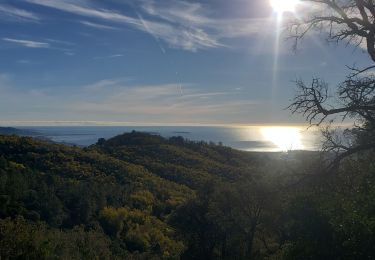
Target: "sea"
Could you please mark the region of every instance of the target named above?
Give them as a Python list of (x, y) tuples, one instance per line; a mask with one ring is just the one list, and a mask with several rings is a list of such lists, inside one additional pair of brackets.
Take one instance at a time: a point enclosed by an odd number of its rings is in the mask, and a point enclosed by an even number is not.
[(204, 141), (231, 147), (235, 149), (246, 151), (269, 152), (276, 152), (294, 150), (318, 150), (321, 144), (319, 132), (302, 127), (255, 126), (241, 127), (193, 126), (25, 126), (16, 128), (31, 130), (38, 133), (38, 137), (46, 138), (55, 142), (80, 146), (88, 146), (96, 143), (99, 138), (103, 138), (108, 139), (117, 135), (134, 131), (143, 132), (162, 136), (167, 138), (175, 136), (180, 136), (186, 139), (194, 141)]

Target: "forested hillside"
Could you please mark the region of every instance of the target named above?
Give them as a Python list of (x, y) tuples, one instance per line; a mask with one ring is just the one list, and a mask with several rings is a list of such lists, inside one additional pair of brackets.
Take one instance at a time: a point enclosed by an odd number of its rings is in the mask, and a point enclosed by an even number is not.
[(254, 153), (242, 152), (218, 145), (188, 141), (180, 137), (166, 139), (156, 135), (133, 132), (106, 140), (100, 139), (97, 144), (86, 148), (66, 146), (18, 136), (0, 136), (0, 255), (2, 259), (219, 259), (369, 259), (375, 258), (373, 245), (375, 241), (375, 169), (372, 162), (373, 154), (368, 152), (358, 157), (346, 160), (338, 173), (328, 174), (323, 171), (324, 162), (319, 153), (295, 152), (286, 157), (282, 154)]

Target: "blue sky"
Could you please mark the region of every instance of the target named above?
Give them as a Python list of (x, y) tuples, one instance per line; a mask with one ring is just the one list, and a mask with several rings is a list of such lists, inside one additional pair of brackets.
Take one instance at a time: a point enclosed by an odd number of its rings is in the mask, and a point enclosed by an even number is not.
[(267, 0), (216, 0), (194, 1), (165, 0), (0, 0), (0, 124), (85, 124), (89, 122), (97, 124), (229, 124), (300, 124), (303, 119), (284, 110), (294, 92), (293, 80), (300, 78), (308, 80), (315, 76), (323, 78), (333, 86), (344, 78), (346, 71), (344, 66), (366, 62), (367, 56), (360, 50), (353, 51), (351, 47), (327, 45), (320, 37), (306, 39), (296, 53), (292, 51), (290, 42), (284, 40), (285, 35), (281, 35), (279, 53), (275, 54), (276, 30), (276, 16), (271, 9)]

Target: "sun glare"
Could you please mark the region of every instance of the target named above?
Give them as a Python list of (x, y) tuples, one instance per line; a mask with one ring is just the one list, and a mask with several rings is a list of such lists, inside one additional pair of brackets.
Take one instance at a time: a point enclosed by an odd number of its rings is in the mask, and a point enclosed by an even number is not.
[(273, 9), (276, 13), (281, 14), (287, 12), (294, 12), (298, 3), (299, 3), (299, 0), (270, 0), (270, 3)]
[(301, 141), (301, 136), (300, 129), (295, 127), (265, 127), (260, 130), (265, 140), (271, 142), (275, 145), (277, 146), (278, 150), (284, 151), (293, 150), (300, 150), (304, 148)]

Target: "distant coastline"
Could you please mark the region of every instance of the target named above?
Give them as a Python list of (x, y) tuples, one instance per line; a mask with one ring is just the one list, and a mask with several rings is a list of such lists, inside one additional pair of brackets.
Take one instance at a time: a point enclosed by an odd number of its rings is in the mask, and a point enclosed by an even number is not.
[[(166, 138), (179, 136), (192, 141), (203, 141), (209, 143), (221, 144), (242, 151), (265, 152), (271, 152), (284, 151), (277, 147), (274, 143), (267, 140), (262, 136), (261, 128), (252, 127), (247, 129), (242, 127), (236, 128), (219, 127), (175, 126), (152, 127), (148, 126), (93, 126), (18, 126), (9, 128), (4, 126), (2, 132), (0, 127), (0, 134), (10, 134), (14, 134), (24, 136), (30, 136), (39, 139), (43, 139), (57, 143), (83, 147), (95, 144), (101, 138), (108, 139), (121, 134), (135, 131), (155, 135), (159, 135)], [(310, 132), (305, 132), (302, 134), (305, 150), (313, 151), (318, 150), (314, 143), (314, 133)]]
[(3, 135), (17, 135), (32, 136), (36, 136), (41, 134), (33, 130), (27, 129), (22, 129), (11, 127), (0, 127), (0, 134)]

